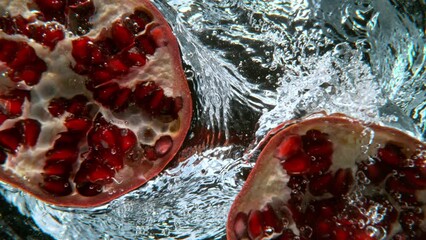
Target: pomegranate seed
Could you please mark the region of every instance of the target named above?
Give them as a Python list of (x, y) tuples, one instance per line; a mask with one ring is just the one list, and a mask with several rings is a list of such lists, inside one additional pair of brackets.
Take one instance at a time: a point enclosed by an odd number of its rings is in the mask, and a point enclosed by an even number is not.
[(157, 156), (160, 157), (164, 156), (165, 155), (169, 152), (173, 145), (173, 141), (171, 137), (169, 136), (162, 136), (156, 141), (155, 146), (155, 151)]
[(419, 171), (416, 171), (416, 169), (407, 169), (400, 172), (404, 175), (403, 179), (405, 180), (406, 184), (408, 184), (412, 185), (415, 189), (420, 190), (425, 190), (426, 188), (426, 176), (422, 175)]
[(83, 137), (83, 134), (82, 134), (78, 132), (61, 132), (63, 133), (59, 133), (59, 138), (57, 139), (56, 140), (54, 144), (54, 148), (58, 149), (62, 149), (71, 148), (69, 149), (77, 148), (77, 146), (79, 142)]
[(38, 57), (37, 56), (34, 49), (30, 46), (25, 43), (21, 43), (21, 45), (18, 49), (16, 53), (15, 57), (11, 63), (8, 65), (12, 68), (15, 69), (23, 67), (26, 65), (33, 63)]
[(112, 38), (117, 46), (121, 49), (122, 49), (130, 45), (134, 42), (134, 37), (133, 35), (127, 27), (123, 26), (123, 24), (119, 22), (114, 22), (111, 28), (111, 34)]
[(58, 12), (63, 11), (64, 7), (65, 9), (65, 4), (66, 4), (64, 0), (34, 0), (34, 1), (39, 7), (42, 11), (46, 11), (54, 13), (54, 12)]
[(144, 101), (146, 97), (151, 96), (156, 89), (158, 89), (157, 85), (154, 82), (150, 81), (146, 81), (148, 82), (144, 82), (140, 83), (137, 85), (134, 94), (135, 92), (135, 100), (141, 102), (138, 104), (142, 104)]
[(155, 110), (159, 108), (162, 103), (162, 101), (164, 97), (164, 93), (163, 89), (159, 88), (158, 89), (154, 91), (152, 97), (150, 101), (150, 108), (151, 110)]
[(91, 120), (86, 118), (81, 117), (79, 118), (70, 118), (65, 121), (65, 126), (69, 131), (86, 132), (91, 127), (92, 123), (92, 121)]
[(7, 152), (13, 153), (17, 152), (18, 148), (21, 143), (21, 135), (18, 130), (17, 128), (11, 128), (0, 131), (0, 147)]
[(61, 149), (53, 148), (46, 153), (47, 160), (50, 161), (58, 161), (65, 160), (69, 162), (73, 162), (77, 160), (78, 156), (78, 151), (77, 149), (69, 148), (65, 148)]
[(263, 221), (261, 212), (258, 210), (252, 210), (249, 215), (248, 222), (248, 233), (251, 239), (256, 239), (260, 238), (263, 234), (263, 228), (262, 223)]
[(262, 217), (264, 224), (264, 228), (271, 228), (276, 233), (280, 233), (283, 229), (284, 226), (282, 220), (279, 218), (270, 204), (267, 204), (263, 210), (262, 208)]
[(87, 106), (88, 100), (86, 96), (80, 94), (75, 96), (69, 100), (66, 108), (68, 112), (73, 114), (76, 115), (84, 115), (87, 111)]
[(23, 138), (23, 144), (28, 146), (31, 147), (35, 146), (37, 142), (37, 140), (41, 131), (41, 124), (37, 120), (31, 119), (26, 119), (20, 121), (15, 124), (15, 127), (18, 128)]
[(149, 36), (145, 35), (141, 35), (136, 38), (136, 46), (141, 52), (147, 54), (152, 55), (154, 54), (157, 47), (153, 39)]
[(51, 24), (41, 30), (42, 32), (42, 36), (43, 36), (40, 42), (44, 45), (48, 47), (52, 50), (54, 49), (58, 42), (64, 39), (64, 33), (62, 29), (53, 24)]
[(291, 135), (283, 139), (283, 140), (277, 148), (275, 156), (281, 160), (286, 160), (296, 154), (301, 152), (302, 148), (302, 140), (300, 136), (298, 135)]
[(330, 239), (334, 225), (330, 220), (321, 218), (321, 219), (318, 220), (314, 226), (315, 226), (314, 231), (314, 235), (315, 235), (317, 239)]
[(102, 150), (98, 150), (99, 161), (101, 162), (110, 169), (115, 170), (119, 170), (123, 168), (123, 156), (121, 153), (121, 151), (119, 151), (112, 149), (100, 149)]
[(7, 154), (1, 149), (0, 150), (0, 164), (4, 164), (6, 162), (7, 158)]
[(333, 180), (333, 177), (331, 173), (330, 172), (324, 175), (315, 177), (310, 180), (309, 185), (309, 190), (314, 196), (318, 196), (323, 194), (329, 191), (328, 189), (330, 186)]
[(296, 175), (303, 174), (309, 171), (310, 163), (310, 161), (309, 156), (303, 153), (300, 153), (287, 160), (283, 161), (282, 160), (282, 165), (285, 170), (286, 170), (288, 174), (292, 175)]
[(348, 231), (344, 229), (338, 227), (338, 228), (335, 229), (334, 232), (333, 240), (348, 240), (350, 239), (350, 235)]
[(22, 108), (24, 100), (24, 99), (18, 96), (14, 97), (7, 96), (1, 97), (0, 95), (0, 111), (1, 109), (3, 113), (6, 114), (11, 117), (17, 117), (22, 115)]
[(8, 116), (0, 111), (0, 126), (7, 120), (9, 119)]
[(44, 170), (44, 174), (50, 176), (56, 176), (66, 178), (68, 178), (72, 169), (72, 165), (70, 162), (63, 160), (58, 160), (56, 161), (50, 161), (46, 162), (46, 164), (43, 169)]
[(98, 69), (89, 74), (89, 78), (92, 80), (91, 85), (91, 86), (95, 87), (99, 87), (98, 86), (108, 82), (114, 78), (114, 74), (109, 71), (110, 70), (104, 69)]
[(378, 161), (376, 161), (372, 164), (370, 164), (363, 162), (359, 168), (364, 169), (364, 172), (369, 180), (374, 184), (378, 184), (382, 182), (391, 171), (391, 168), (387, 165), (382, 162)]
[(68, 100), (62, 97), (60, 98), (56, 98), (51, 100), (48, 106), (48, 110), (51, 115), (55, 117), (59, 117), (63, 114), (64, 114), (66, 108), (67, 110), (68, 106)]
[(335, 174), (333, 184), (329, 191), (335, 196), (347, 194), (354, 181), (354, 179), (352, 175), (352, 170), (348, 168), (346, 169), (339, 169)]
[(77, 62), (81, 62), (86, 63), (90, 62), (89, 53), (89, 45), (92, 44), (93, 44), (88, 37), (83, 37), (72, 41), (72, 51), (71, 53), (74, 58)]
[(123, 21), (126, 26), (132, 33), (137, 34), (143, 31), (148, 23), (152, 21), (152, 18), (146, 13), (140, 10), (137, 10)]
[(76, 175), (75, 180), (77, 184), (85, 182), (89, 182), (103, 184), (108, 183), (112, 181), (111, 178), (115, 175), (114, 171), (102, 164), (93, 160), (85, 160), (81, 165)]
[(244, 212), (240, 212), (236, 215), (234, 223), (234, 233), (238, 240), (239, 239), (243, 239), (248, 237), (247, 234), (247, 226), (248, 218), (247, 214), (243, 213)]
[(123, 88), (119, 90), (115, 99), (114, 102), (112, 109), (117, 111), (125, 108), (132, 102), (131, 99), (132, 90), (128, 88)]
[(324, 141), (319, 143), (314, 145), (314, 144), (311, 145), (306, 148), (306, 152), (310, 155), (315, 156), (331, 156), (333, 152), (333, 146), (332, 142), (328, 141)]
[(124, 58), (131, 64), (129, 65), (136, 66), (143, 66), (145, 65), (147, 60), (145, 56), (145, 55), (135, 52), (127, 52), (126, 54), (125, 52)]
[(158, 155), (157, 157), (156, 152), (154, 148), (150, 146), (146, 145), (142, 145), (143, 147), (144, 153), (144, 157), (145, 155), (146, 159), (153, 161), (157, 159), (158, 159)]
[(386, 187), (387, 191), (391, 192), (395, 192), (405, 194), (414, 194), (415, 190), (411, 184), (406, 184), (401, 181), (402, 180), (394, 176), (390, 176), (392, 177), (387, 178), (386, 183)]
[(82, 195), (85, 196), (89, 197), (90, 196), (94, 196), (99, 194), (102, 193), (103, 189), (102, 185), (100, 184), (88, 182), (81, 182), (83, 183), (78, 183), (76, 187), (78, 192)]
[(8, 63), (9, 63), (15, 58), (16, 54), (16, 50), (18, 47), (18, 43), (13, 41), (2, 39), (0, 39), (0, 61), (2, 61)]
[(124, 74), (128, 72), (129, 71), (129, 67), (126, 65), (124, 63), (121, 59), (116, 58), (112, 58), (107, 62), (107, 66), (108, 70), (112, 72), (113, 73), (120, 74)]
[(136, 145), (137, 139), (136, 135), (130, 130), (129, 129), (125, 129), (120, 132), (122, 132), (121, 137), (120, 143), (122, 151), (125, 152), (129, 151), (130, 150)]
[(53, 176), (48, 176), (44, 178), (44, 182), (41, 185), (42, 188), (55, 196), (65, 196), (71, 194), (72, 190), (71, 185), (67, 179), (61, 177)]
[(101, 103), (102, 105), (106, 106), (110, 106), (111, 102), (113, 102), (114, 101), (116, 96), (115, 94), (118, 90), (119, 92), (119, 86), (118, 84), (114, 82), (115, 83), (109, 83), (99, 87), (94, 90), (94, 99)]
[(41, 73), (36, 70), (37, 69), (27, 68), (15, 74), (15, 78), (25, 82), (28, 86), (32, 86), (38, 84), (41, 77)]
[(325, 173), (323, 172), (327, 172), (332, 164), (332, 161), (331, 156), (329, 157), (321, 157), (311, 158), (311, 163), (309, 171), (309, 174), (315, 175)]
[(384, 162), (392, 166), (397, 166), (401, 164), (406, 158), (402, 152), (401, 151), (400, 147), (390, 143), (389, 143), (385, 145), (385, 147), (378, 150), (378, 157)]

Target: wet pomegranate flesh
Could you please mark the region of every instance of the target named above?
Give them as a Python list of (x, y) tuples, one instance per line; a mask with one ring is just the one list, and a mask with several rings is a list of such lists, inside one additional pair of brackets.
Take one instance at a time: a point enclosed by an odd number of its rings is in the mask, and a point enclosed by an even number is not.
[(325, 117), (300, 122), (283, 129), (271, 139), (262, 152), (243, 189), (233, 204), (228, 221), (228, 239), (334, 239), (338, 240), (361, 239), (426, 239), (425, 205), (426, 199), (426, 148), (425, 144), (399, 131), (379, 126), (364, 125), (356, 120), (340, 117)]
[(164, 18), (149, 1), (118, 1), (114, 3), (86, 0), (43, 0), (25, 1), (0, 2), (0, 49), (0, 180), (22, 189), (39, 198), (56, 205), (85, 207), (104, 203), (138, 187), (160, 172), (177, 152), (184, 139), (190, 123), (192, 108), (189, 90), (182, 68), (177, 42)]

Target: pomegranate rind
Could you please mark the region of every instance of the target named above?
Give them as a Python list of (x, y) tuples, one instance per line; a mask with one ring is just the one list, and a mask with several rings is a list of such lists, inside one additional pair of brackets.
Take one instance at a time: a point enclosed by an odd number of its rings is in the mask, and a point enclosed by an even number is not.
[[(378, 146), (382, 147), (388, 142), (396, 143), (403, 147), (402, 150), (406, 156), (411, 156), (414, 154), (421, 154), (426, 155), (426, 144), (415, 138), (399, 130), (384, 126), (372, 123), (365, 123), (359, 120), (351, 118), (342, 114), (335, 114), (331, 115), (319, 116), (310, 117), (306, 119), (288, 121), (281, 124), (277, 127), (269, 132), (259, 145), (263, 148), (257, 159), (255, 164), (241, 190), (234, 200), (229, 212), (226, 227), (227, 239), (232, 240), (238, 239), (234, 229), (237, 214), (247, 214), (251, 211), (259, 210), (271, 203), (273, 199), (286, 204), (290, 198), (291, 189), (286, 186), (291, 176), (282, 168), (281, 161), (275, 156), (276, 150), (283, 140), (288, 136), (305, 134), (308, 130), (316, 129), (329, 135), (332, 141), (346, 141), (343, 145), (350, 146), (343, 149), (334, 147), (334, 154), (345, 157), (351, 161), (346, 162), (333, 159), (333, 165), (338, 165), (330, 168), (335, 171), (339, 168), (348, 167), (356, 170), (356, 163), (377, 150)], [(423, 204), (422, 208), (426, 210), (426, 193), (423, 189), (417, 196)], [(288, 228), (293, 230), (296, 226), (290, 222)], [(370, 146), (366, 151), (365, 146)], [(338, 138), (334, 137), (337, 132)]]
[[(164, 18), (159, 10), (149, 0), (140, 0), (136, 1), (129, 1), (128, 4), (147, 12), (152, 15), (152, 20), (149, 29), (160, 47), (168, 53), (171, 58), (171, 68), (174, 79), (165, 79), (168, 89), (172, 89), (182, 100), (182, 106), (177, 115), (178, 126), (172, 132), (173, 145), (165, 154), (147, 166), (146, 161), (143, 164), (128, 166), (118, 172), (117, 177), (121, 176), (120, 181), (109, 183), (103, 192), (95, 196), (86, 197), (77, 193), (75, 184), (73, 181), (76, 170), (71, 173), (70, 179), (73, 191), (70, 195), (62, 196), (55, 196), (43, 190), (40, 186), (43, 181), (43, 175), (38, 173), (31, 174), (30, 178), (24, 178), (15, 174), (13, 167), (3, 168), (0, 167), (0, 181), (20, 189), (41, 200), (49, 204), (64, 207), (80, 207), (84, 208), (98, 206), (109, 202), (125, 194), (138, 188), (159, 174), (174, 157), (182, 145), (185, 139), (190, 126), (192, 115), (192, 101), (191, 94), (182, 65), (182, 61), (178, 43), (169, 24)], [(43, 159), (45, 155), (35, 156), (28, 155), (27, 157), (38, 158)], [(42, 169), (42, 167), (37, 165), (33, 169)], [(41, 160), (38, 164), (43, 165), (45, 161)], [(26, 169), (31, 169), (33, 166), (26, 166)], [(77, 167), (82, 162), (73, 164)]]

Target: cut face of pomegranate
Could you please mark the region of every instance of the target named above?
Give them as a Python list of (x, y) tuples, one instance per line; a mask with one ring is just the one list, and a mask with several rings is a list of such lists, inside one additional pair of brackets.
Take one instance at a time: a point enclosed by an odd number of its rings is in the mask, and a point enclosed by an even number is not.
[(0, 181), (6, 182), (27, 192), (42, 200), (55, 205), (71, 207), (90, 207), (108, 202), (140, 186), (158, 174), (173, 158), (182, 144), (189, 128), (192, 115), (192, 104), (189, 88), (183, 71), (178, 44), (168, 24), (159, 11), (147, 0), (130, 1), (70, 0), (39, 0), (29, 1), (0, 1), (0, 36)]
[(233, 204), (228, 217), (227, 228), (227, 239), (336, 239), (340, 240), (369, 239), (426, 239), (426, 144), (398, 130), (373, 124), (369, 124), (341, 115), (328, 115), (330, 116), (315, 117), (288, 123), (272, 131), (269, 138), (246, 182)]

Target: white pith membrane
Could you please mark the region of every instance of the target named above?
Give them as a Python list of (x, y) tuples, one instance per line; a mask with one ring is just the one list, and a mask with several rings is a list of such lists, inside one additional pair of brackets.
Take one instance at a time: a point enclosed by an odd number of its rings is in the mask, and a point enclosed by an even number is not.
[[(11, 128), (18, 121), (29, 118), (37, 120), (41, 125), (41, 130), (36, 145), (30, 149), (19, 145), (16, 155), (9, 153), (5, 164), (1, 165), (0, 171), (12, 173), (12, 178), (20, 178), (29, 183), (34, 194), (40, 195), (40, 185), (43, 181), (43, 168), (46, 162), (46, 152), (51, 149), (55, 140), (59, 138), (59, 133), (66, 132), (65, 120), (73, 114), (67, 112), (59, 117), (52, 117), (47, 108), (52, 99), (63, 97), (69, 99), (77, 95), (83, 95), (87, 97), (91, 105), (95, 104), (92, 92), (86, 88), (87, 76), (77, 74), (71, 68), (75, 61), (71, 54), (72, 48), (72, 41), (82, 37), (68, 32), (65, 28), (65, 38), (58, 43), (52, 52), (46, 47), (20, 34), (9, 35), (0, 30), (0, 39), (4, 39), (22, 42), (26, 42), (47, 65), (47, 71), (43, 72), (40, 82), (31, 88), (24, 83), (13, 83), (6, 75), (7, 68), (0, 62), (0, 94), (4, 94), (9, 90), (15, 88), (31, 91), (31, 103), (25, 100), (21, 117), (6, 120), (0, 127), (0, 131)], [(183, 134), (181, 124), (186, 114), (191, 114), (186, 110), (180, 110), (176, 119), (169, 122), (164, 122), (148, 113), (140, 110), (136, 106), (128, 108), (120, 112), (114, 112), (98, 103), (92, 111), (100, 113), (107, 122), (120, 128), (131, 130), (138, 138), (136, 146), (132, 151), (136, 154), (141, 151), (140, 144), (153, 146), (163, 136), (169, 136), (174, 140), (176, 136)], [(147, 61), (143, 67), (132, 66), (129, 73), (112, 80), (119, 83), (120, 87), (125, 87), (135, 90), (137, 84), (143, 81), (152, 81), (164, 90), (164, 95), (168, 97), (182, 97), (184, 104), (188, 104), (189, 97), (181, 95), (187, 93), (175, 82), (182, 77), (176, 68), (170, 48), (166, 45), (158, 45), (168, 41), (167, 39), (155, 39), (157, 46), (153, 55), (146, 55)], [(93, 27), (85, 36), (96, 39), (105, 28), (110, 28), (113, 22), (125, 15), (131, 14), (137, 9), (150, 13), (142, 1), (124, 1), (120, 3), (116, 1), (98, 1), (93, 1), (96, 11), (92, 19)], [(126, 191), (113, 185), (122, 184), (135, 180), (128, 177), (136, 177), (143, 180), (148, 176), (152, 177), (158, 165), (165, 165), (163, 161), (143, 159), (128, 163), (125, 158), (123, 168), (117, 172), (113, 178), (114, 182), (104, 186), (103, 192), (107, 194), (113, 194), (117, 191)], [(30, 1), (18, 0), (16, 1), (0, 1), (0, 14), (8, 13), (12, 16), (21, 15), (27, 18), (35, 13), (26, 7)], [(79, 157), (73, 168), (69, 178), (73, 191), (68, 197), (78, 194), (73, 179), (81, 164), (84, 159), (82, 154), (88, 151), (87, 137), (78, 145), (83, 147), (79, 148)], [(167, 29), (163, 28), (158, 19), (154, 18), (139, 35), (145, 34), (148, 29), (163, 32), (165, 38)], [(137, 169), (128, 165), (139, 164)]]
[[(234, 202), (228, 217), (227, 230), (228, 239), (239, 239), (237, 233), (245, 233), (245, 237), (240, 239), (250, 239), (248, 220), (252, 211), (265, 209), (268, 205), (272, 207), (277, 217), (285, 220), (287, 224), (281, 232), (274, 232), (273, 226), (264, 226), (263, 232), (270, 231), (264, 239), (273, 239), (281, 236), (286, 230), (290, 230), (296, 235), (295, 239), (299, 239), (300, 229), (292, 219), (287, 218), (293, 215), (287, 205), (293, 191), (288, 185), (291, 175), (287, 173), (282, 164), (283, 160), (276, 157), (276, 150), (280, 144), (287, 136), (296, 135), (303, 136), (310, 130), (317, 130), (328, 135), (328, 139), (333, 143), (332, 164), (327, 172), (331, 172), (333, 176), (340, 169), (351, 169), (354, 181), (348, 193), (339, 197), (345, 199), (345, 204), (353, 204), (362, 203), (361, 197), (384, 196), (400, 214), (403, 208), (423, 213), (423, 218), (420, 227), (421, 231), (426, 232), (425, 214), (426, 210), (426, 190), (415, 189), (415, 196), (421, 207), (410, 206), (406, 207), (400, 205), (385, 188), (385, 181), (398, 170), (388, 174), (376, 187), (362, 171), (358, 171), (357, 163), (377, 158), (377, 150), (384, 147), (388, 143), (396, 143), (408, 159), (416, 156), (422, 159), (422, 164), (426, 166), (426, 148), (425, 144), (397, 130), (370, 124), (365, 124), (356, 120), (339, 115), (339, 117), (312, 118), (289, 124), (282, 127), (269, 138), (267, 138), (268, 142), (260, 154), (255, 165), (241, 191)], [(385, 228), (374, 226), (383, 220), (384, 214), (379, 211), (390, 210), (376, 201), (374, 206), (364, 210), (363, 215), (369, 220), (365, 224), (364, 231), (369, 227), (371, 239), (390, 239), (403, 230), (398, 220), (399, 215), (391, 225), (391, 232), (386, 232)], [(306, 186), (301, 207), (302, 216), (312, 200), (322, 200), (334, 198), (340, 198), (335, 196), (328, 192), (314, 196)], [(245, 217), (241, 218), (236, 215), (242, 213)]]

